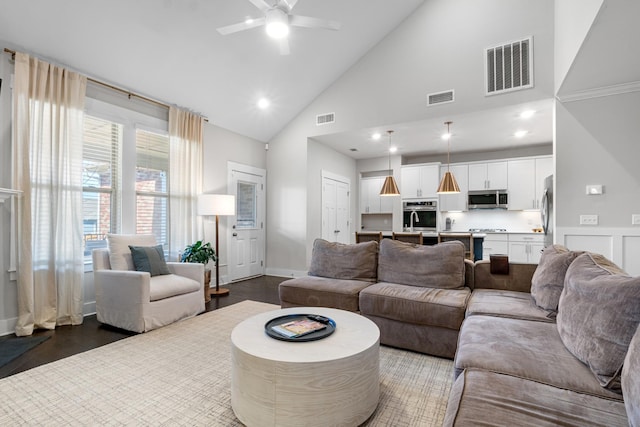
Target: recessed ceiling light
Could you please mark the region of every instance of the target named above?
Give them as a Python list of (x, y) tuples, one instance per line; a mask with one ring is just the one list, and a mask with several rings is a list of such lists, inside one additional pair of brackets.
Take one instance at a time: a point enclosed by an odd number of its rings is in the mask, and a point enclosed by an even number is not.
[(381, 134), (379, 133), (375, 133), (371, 135), (371, 138), (374, 140), (379, 140), (381, 138)]
[(393, 153), (397, 152), (398, 148), (394, 146), (393, 146), (389, 148), (389, 152), (392, 153)]
[(522, 112), (521, 111), (520, 117), (523, 119), (528, 119), (532, 117), (535, 113), (537, 111), (533, 110), (526, 110)]
[(264, 98), (260, 98), (257, 103), (258, 108), (263, 109), (265, 109), (269, 107), (270, 106), (270, 102), (268, 99)]
[(250, 17), (249, 17), (247, 18), (246, 18), (244, 22), (246, 23), (244, 24), (252, 24), (254, 21), (254, 19)]
[(517, 138), (521, 138), (528, 134), (528, 131), (524, 130), (519, 130), (514, 133), (514, 136)]

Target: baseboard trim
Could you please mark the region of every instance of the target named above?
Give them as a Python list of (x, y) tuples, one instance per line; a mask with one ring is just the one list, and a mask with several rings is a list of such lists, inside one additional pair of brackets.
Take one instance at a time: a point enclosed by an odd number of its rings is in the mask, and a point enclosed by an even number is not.
[(303, 277), (307, 275), (307, 271), (292, 270), (288, 269), (272, 268), (266, 268), (265, 274), (270, 276), (283, 277), (292, 278)]
[(15, 331), (15, 327), (17, 323), (17, 316), (16, 318), (4, 319), (0, 320), (0, 336), (3, 336), (13, 334)]

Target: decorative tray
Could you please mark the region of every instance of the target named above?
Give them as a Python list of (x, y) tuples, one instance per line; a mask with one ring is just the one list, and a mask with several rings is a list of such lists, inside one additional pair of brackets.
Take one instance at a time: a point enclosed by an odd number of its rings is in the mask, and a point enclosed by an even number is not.
[(267, 335), (275, 339), (292, 342), (307, 342), (322, 339), (332, 334), (336, 328), (336, 324), (334, 320), (327, 317), (315, 314), (289, 314), (291, 315), (280, 316), (270, 320), (265, 325), (265, 331)]

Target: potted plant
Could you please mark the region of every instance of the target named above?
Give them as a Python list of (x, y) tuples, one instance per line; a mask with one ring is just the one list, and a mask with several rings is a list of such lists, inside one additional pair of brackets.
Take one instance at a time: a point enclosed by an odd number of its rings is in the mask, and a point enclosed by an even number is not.
[(182, 253), (180, 258), (180, 262), (201, 263), (205, 265), (204, 292), (205, 302), (209, 302), (211, 299), (209, 292), (210, 288), (211, 274), (211, 270), (205, 267), (210, 261), (217, 262), (217, 257), (215, 251), (209, 242), (205, 243), (201, 240), (198, 241), (190, 245), (188, 245)]

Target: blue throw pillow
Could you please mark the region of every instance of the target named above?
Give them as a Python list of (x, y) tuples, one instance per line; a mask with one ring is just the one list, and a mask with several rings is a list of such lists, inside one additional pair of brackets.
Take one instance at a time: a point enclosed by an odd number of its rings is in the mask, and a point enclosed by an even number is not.
[(166, 263), (162, 246), (160, 245), (150, 247), (138, 246), (133, 246), (129, 245), (134, 265), (136, 271), (140, 271), (149, 272), (151, 276), (171, 274)]

